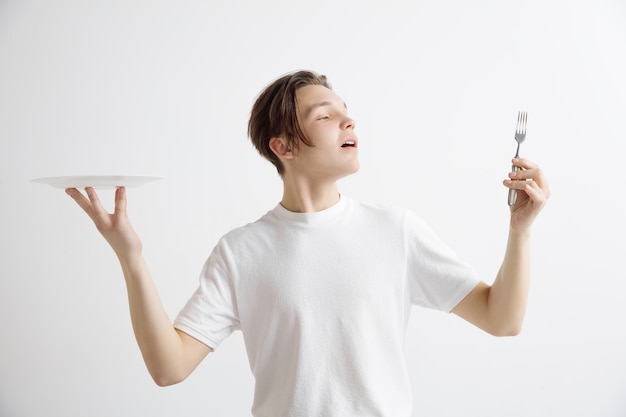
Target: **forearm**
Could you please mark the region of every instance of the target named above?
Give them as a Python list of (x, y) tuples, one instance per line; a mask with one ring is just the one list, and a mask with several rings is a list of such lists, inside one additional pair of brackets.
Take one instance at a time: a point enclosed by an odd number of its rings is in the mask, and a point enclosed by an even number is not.
[(164, 309), (142, 254), (142, 243), (131, 225), (126, 212), (126, 191), (124, 187), (117, 188), (115, 195), (115, 209), (112, 214), (108, 213), (101, 204), (98, 195), (92, 187), (86, 187), (87, 198), (75, 188), (68, 188), (66, 191), (91, 218), (99, 231), (111, 246), (120, 261), (127, 287), (131, 318), (135, 336), (147, 367), (157, 385), (168, 385), (182, 381), (212, 349), (182, 332), (176, 331)]
[(180, 336), (173, 326), (163, 306), (147, 266), (142, 256), (138, 256), (131, 260), (120, 260), (126, 282), (131, 319), (134, 333), (145, 363), (152, 377), (158, 385), (169, 385), (184, 379), (190, 371), (186, 369), (183, 342)]
[(515, 206), (511, 208), (511, 218), (509, 226), (509, 234), (504, 259), (495, 280), (491, 286), (481, 281), (453, 310), (454, 313), (489, 333), (500, 336), (517, 335), (521, 330), (526, 310), (530, 281), (530, 230), (535, 218), (542, 209), (550, 195), (549, 187), (541, 169), (535, 164), (525, 159), (515, 158), (512, 163), (520, 169), (509, 173), (509, 179), (503, 181), (506, 187), (517, 190), (518, 196)]
[(488, 310), (491, 322), (499, 334), (508, 335), (518, 334), (521, 330), (526, 310), (530, 281), (530, 235), (529, 231), (521, 232), (510, 229), (503, 263), (489, 292), (488, 303)]

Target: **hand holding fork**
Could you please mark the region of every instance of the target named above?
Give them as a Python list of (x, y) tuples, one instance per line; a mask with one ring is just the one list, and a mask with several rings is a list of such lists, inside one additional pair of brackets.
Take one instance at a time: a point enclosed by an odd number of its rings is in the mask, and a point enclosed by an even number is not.
[[(517, 144), (516, 152), (513, 163), (512, 170), (509, 174), (509, 179), (504, 181), (504, 185), (509, 188), (508, 197), (508, 204), (513, 212), (512, 225), (516, 229), (530, 227), (533, 220), (545, 204), (550, 195), (549, 187), (546, 179), (540, 167), (534, 163), (526, 159), (519, 157), (520, 144), (526, 139), (527, 113), (520, 111), (518, 115), (515, 137)], [(523, 199), (518, 198), (518, 191), (522, 190), (525, 194)]]
[[(527, 114), (526, 112), (521, 111), (518, 113), (518, 117), (517, 124), (515, 134), (515, 139), (517, 143), (517, 148), (515, 158), (519, 158), (519, 154), (520, 144), (524, 141), (526, 136)], [(517, 190), (513, 189), (509, 189), (508, 198), (508, 204), (511, 208), (515, 205), (517, 198)], [(514, 165), (512, 167), (513, 172), (517, 172), (520, 168)]]

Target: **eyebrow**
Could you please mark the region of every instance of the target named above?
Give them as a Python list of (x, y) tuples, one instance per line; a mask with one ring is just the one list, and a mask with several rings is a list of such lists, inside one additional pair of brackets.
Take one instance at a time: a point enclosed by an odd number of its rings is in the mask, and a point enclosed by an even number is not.
[[(334, 102), (328, 101), (323, 101), (321, 102), (315, 103), (308, 107), (304, 113), (305, 118), (309, 116), (313, 111), (321, 107), (332, 106)], [(347, 106), (345, 102), (343, 102), (343, 105), (346, 110)]]

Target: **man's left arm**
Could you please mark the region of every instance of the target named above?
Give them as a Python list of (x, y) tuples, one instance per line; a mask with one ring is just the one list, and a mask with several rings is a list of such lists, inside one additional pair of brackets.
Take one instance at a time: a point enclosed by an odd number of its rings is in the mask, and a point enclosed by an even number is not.
[(530, 239), (532, 224), (545, 205), (550, 194), (548, 183), (540, 167), (529, 160), (519, 158), (512, 161), (521, 170), (509, 172), (509, 178), (502, 183), (508, 188), (518, 190), (517, 200), (511, 211), (509, 234), (504, 259), (492, 286), (481, 282), (451, 311), (455, 314), (491, 334), (499, 336), (510, 336), (518, 334), (521, 330), (526, 309), (530, 280)]

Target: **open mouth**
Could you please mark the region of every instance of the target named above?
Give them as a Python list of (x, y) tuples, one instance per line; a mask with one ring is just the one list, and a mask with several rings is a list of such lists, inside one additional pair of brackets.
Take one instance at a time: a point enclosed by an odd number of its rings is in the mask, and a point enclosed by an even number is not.
[(340, 146), (343, 148), (350, 147), (355, 147), (356, 145), (355, 141), (349, 140)]

